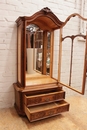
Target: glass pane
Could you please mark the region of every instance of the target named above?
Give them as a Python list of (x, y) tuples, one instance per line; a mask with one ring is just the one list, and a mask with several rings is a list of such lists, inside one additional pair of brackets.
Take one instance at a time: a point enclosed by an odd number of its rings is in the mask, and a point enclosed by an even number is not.
[(60, 80), (61, 82), (66, 84), (69, 85), (70, 75), (70, 71), (71, 57), (71, 44), (72, 42), (70, 38), (66, 38), (62, 43), (62, 50), (61, 63), (61, 75)]
[(54, 33), (54, 41), (53, 54), (53, 68), (52, 77), (58, 80), (58, 66), (59, 52), (59, 30), (55, 30)]
[[(39, 30), (35, 32), (34, 39), (34, 70), (38, 71), (42, 73), (42, 62), (43, 48), (43, 31), (39, 29), (37, 29)], [(36, 59), (36, 60), (35, 61), (35, 59)]]
[[(62, 82), (62, 84), (75, 91), (79, 93), (83, 93), (82, 90), (83, 86), (84, 88), (83, 84), (85, 80), (84, 63), (85, 63), (84, 58), (85, 60), (85, 55), (86, 43), (84, 41), (85, 35), (79, 34), (79, 26), (78, 21), (79, 23), (79, 18), (77, 17), (72, 17), (64, 27), (63, 30), (62, 41), (63, 39), (62, 44), (62, 50), (61, 65), (60, 82)], [(76, 22), (75, 23), (75, 24), (72, 23)]]
[(71, 81), (71, 86), (72, 86), (79, 91), (83, 90), (82, 89), (83, 78), (84, 66), (85, 52), (85, 42), (80, 42), (82, 41), (78, 42), (78, 37), (74, 39), (73, 50), (72, 64), (72, 68)]
[(42, 54), (43, 40), (43, 33), (42, 29), (41, 31), (39, 27), (34, 24), (30, 24), (30, 25), (26, 27), (26, 47), (27, 51), (26, 64), (26, 70), (28, 74), (34, 74), (38, 72), (40, 72), (41, 74), (42, 70)]
[(46, 67), (46, 74), (49, 75), (50, 71), (50, 52), (51, 40), (51, 36), (50, 32), (47, 32), (47, 54)]

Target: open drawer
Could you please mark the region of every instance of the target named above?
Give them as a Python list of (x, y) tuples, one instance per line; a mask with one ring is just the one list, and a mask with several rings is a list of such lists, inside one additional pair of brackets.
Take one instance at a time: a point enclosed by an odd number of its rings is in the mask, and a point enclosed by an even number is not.
[(49, 117), (57, 115), (60, 113), (64, 112), (69, 110), (69, 105), (66, 101), (62, 100), (63, 101), (59, 101), (54, 103), (44, 104), (46, 105), (42, 105), (30, 107), (23, 106), (25, 107), (24, 110), (25, 108), (25, 112), (30, 122), (31, 122), (43, 119)]
[(65, 97), (65, 93), (62, 89), (61, 91), (48, 93), (35, 95), (30, 96), (24, 95), (24, 102), (26, 106), (34, 106), (40, 104), (49, 103), (47, 102), (52, 102), (64, 99)]

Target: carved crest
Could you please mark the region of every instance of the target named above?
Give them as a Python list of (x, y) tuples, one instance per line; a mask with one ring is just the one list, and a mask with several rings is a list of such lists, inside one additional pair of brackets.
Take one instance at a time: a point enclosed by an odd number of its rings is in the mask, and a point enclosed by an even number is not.
[(46, 7), (41, 10), (45, 12), (43, 13), (46, 13), (53, 12), (47, 7)]

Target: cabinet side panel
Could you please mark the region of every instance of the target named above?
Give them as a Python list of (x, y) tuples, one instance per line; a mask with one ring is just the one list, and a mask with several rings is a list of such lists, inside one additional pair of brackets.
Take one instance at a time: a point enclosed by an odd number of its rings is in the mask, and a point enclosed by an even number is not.
[(18, 49), (17, 51), (18, 55), (17, 61), (18, 65), (17, 70), (18, 70), (17, 74), (18, 78), (18, 82), (21, 83), (21, 26), (22, 25), (18, 26), (18, 33), (17, 31), (18, 35), (17, 41), (18, 43), (17, 42)]

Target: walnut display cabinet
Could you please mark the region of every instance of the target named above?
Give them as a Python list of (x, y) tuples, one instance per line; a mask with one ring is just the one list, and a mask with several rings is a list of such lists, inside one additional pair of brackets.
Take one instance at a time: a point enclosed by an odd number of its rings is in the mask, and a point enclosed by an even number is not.
[[(61, 29), (65, 22), (61, 22), (49, 8), (43, 8), (43, 9), (33, 15), (29, 17), (25, 16), (24, 17), (20, 17), (16, 20), (17, 26), (17, 83), (14, 83), (15, 95), (15, 106), (17, 111), (19, 115), (26, 115), (28, 118), (30, 122), (31, 122), (54, 116), (66, 111), (69, 111), (69, 104), (64, 100), (65, 98), (65, 93), (62, 88), (62, 86), (56, 77), (55, 79), (53, 75), (53, 71), (54, 49), (54, 32), (56, 29), (60, 30), (60, 34), (61, 33)], [(60, 71), (57, 71), (58, 75), (59, 77), (60, 75)], [(61, 34), (59, 40), (61, 44)], [(60, 64), (58, 64), (59, 69), (60, 68)], [(61, 54), (59, 51), (59, 55)]]

